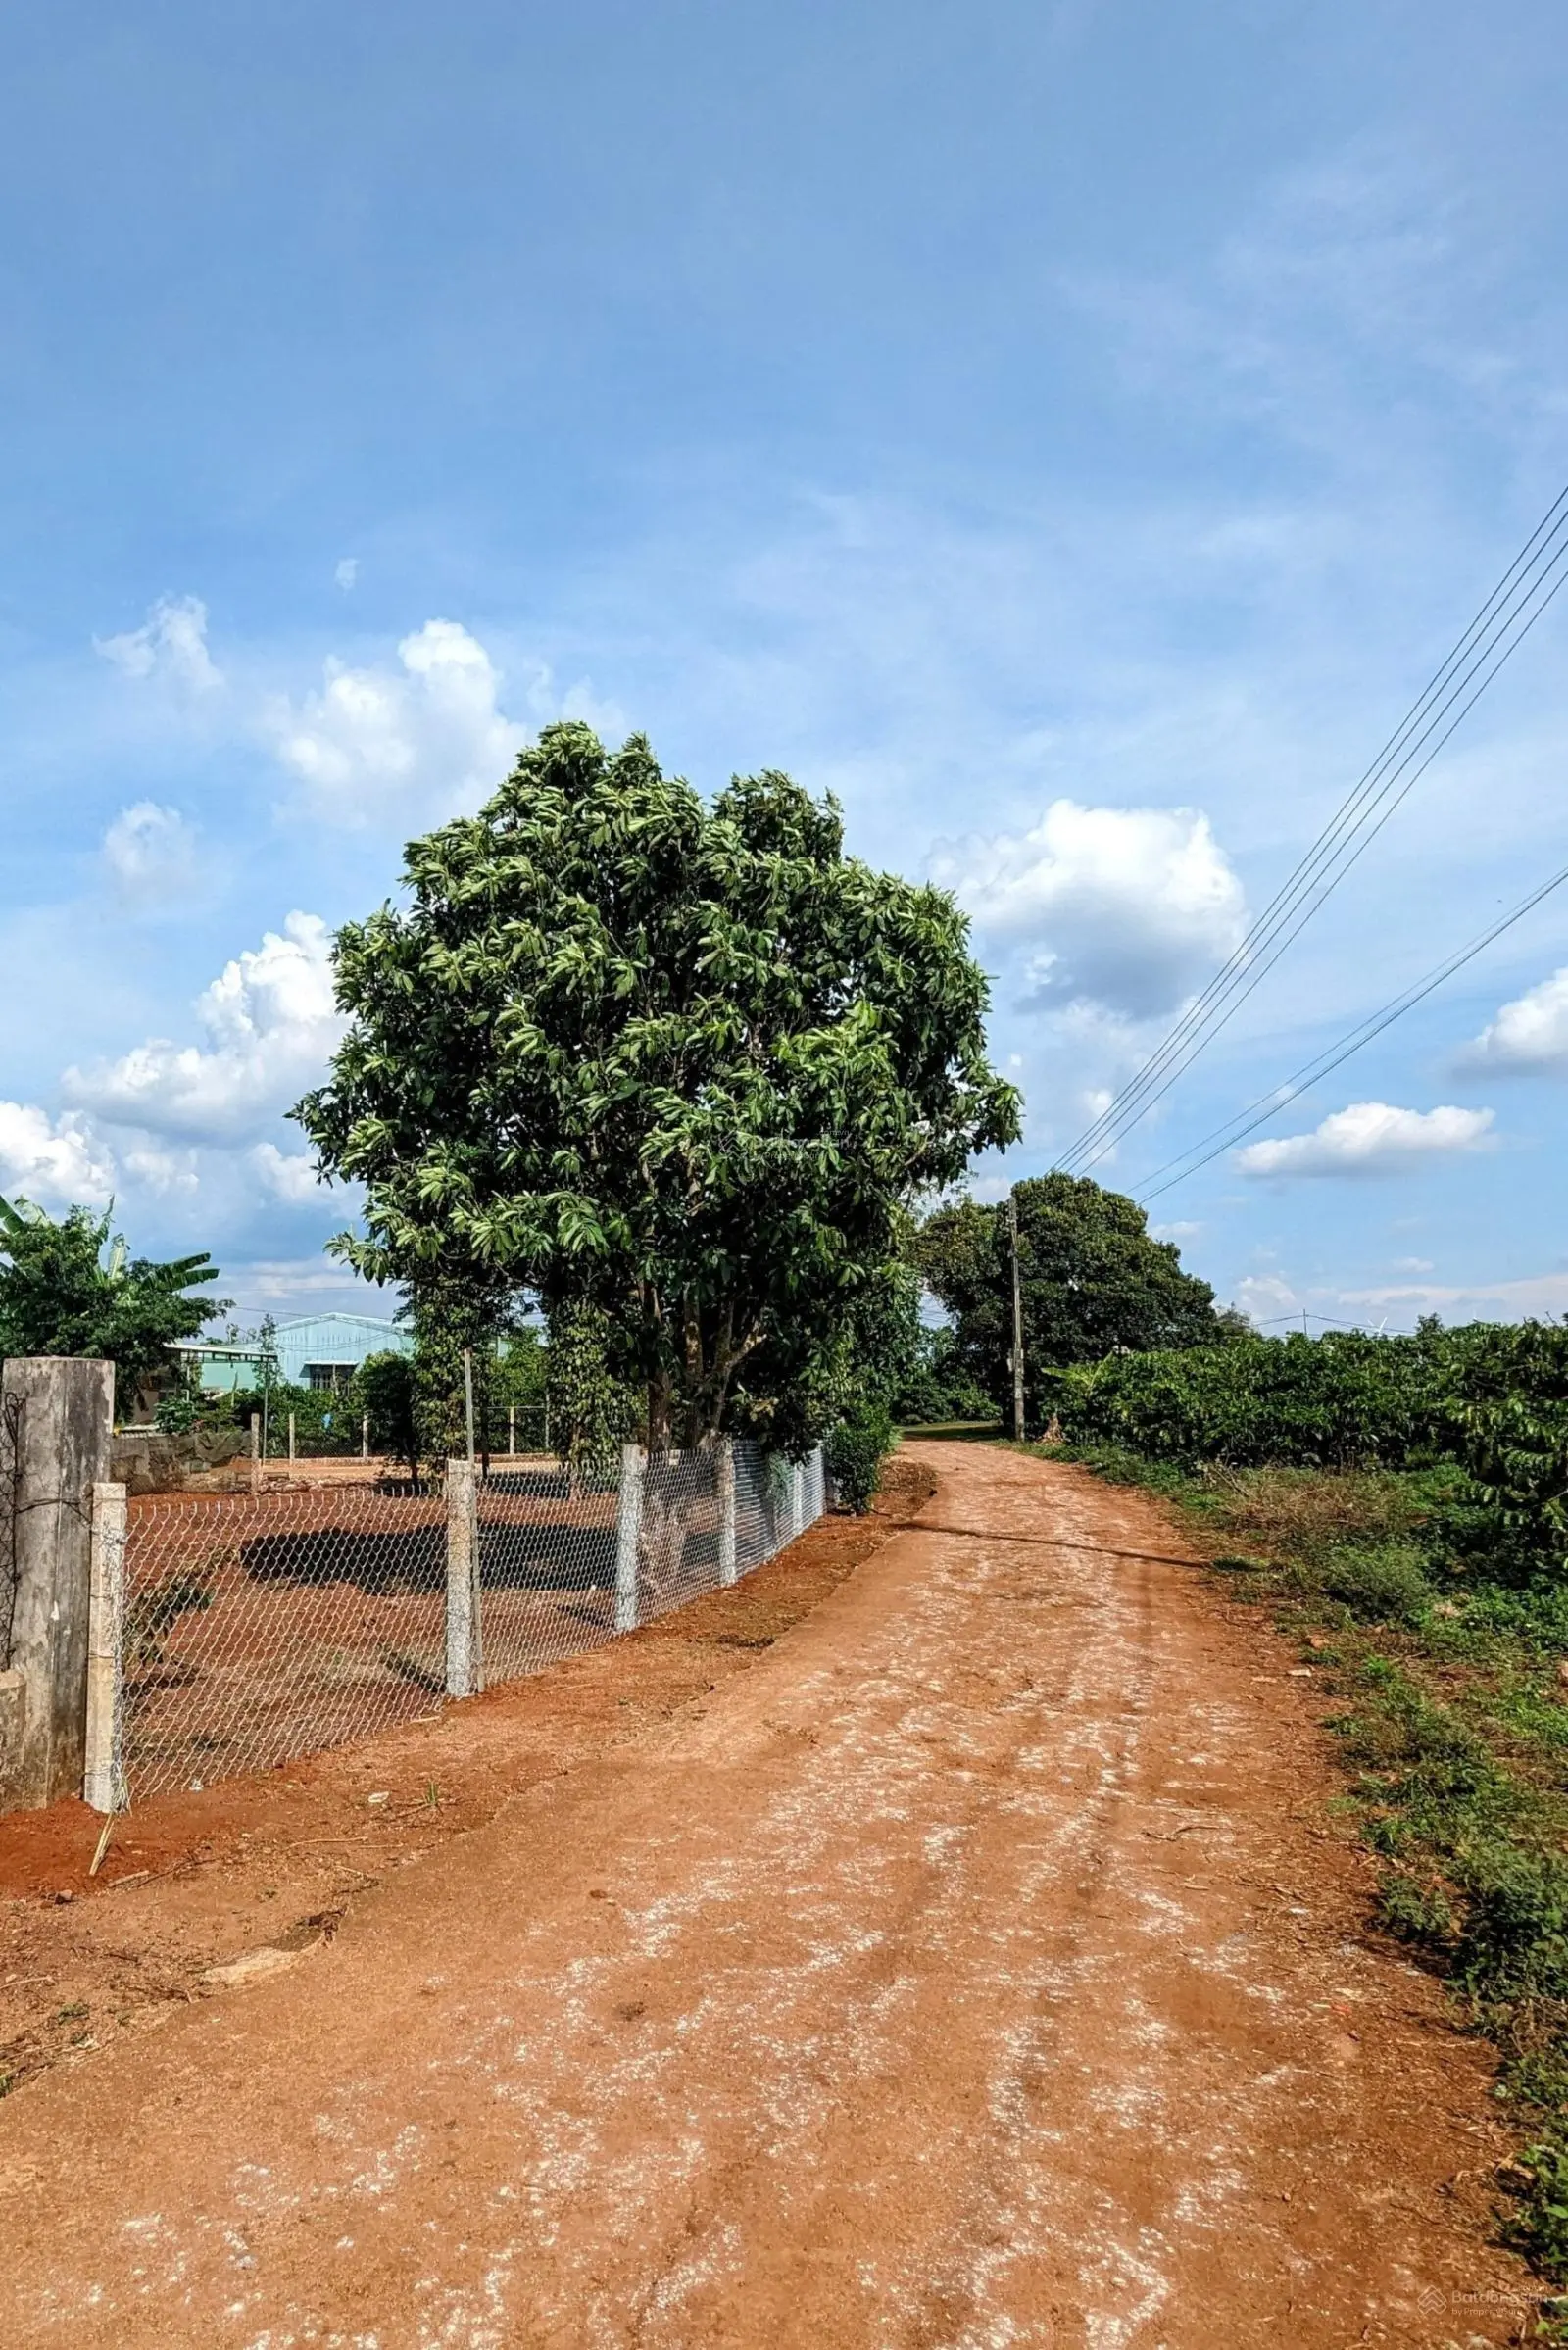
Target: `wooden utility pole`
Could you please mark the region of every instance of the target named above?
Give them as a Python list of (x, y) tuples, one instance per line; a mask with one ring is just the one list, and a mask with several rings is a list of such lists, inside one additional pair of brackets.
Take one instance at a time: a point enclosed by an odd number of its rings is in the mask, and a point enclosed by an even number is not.
[(1016, 1195), (1013, 1189), (1008, 1195), (1008, 1218), (1011, 1263), (1012, 1320), (1013, 1430), (1015, 1441), (1022, 1442), (1025, 1436), (1025, 1404), (1023, 1326)]

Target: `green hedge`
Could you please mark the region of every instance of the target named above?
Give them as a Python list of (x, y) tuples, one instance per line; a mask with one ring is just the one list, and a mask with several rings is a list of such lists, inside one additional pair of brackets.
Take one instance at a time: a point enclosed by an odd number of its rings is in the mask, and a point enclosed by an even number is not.
[(1528, 1322), (1517, 1326), (1476, 1324), (1446, 1331), (1428, 1324), (1409, 1336), (1379, 1338), (1351, 1332), (1243, 1341), (1229, 1346), (1123, 1354), (1049, 1373), (1042, 1382), (1056, 1433), (1071, 1445), (1121, 1447), (1141, 1457), (1194, 1470), (1211, 1462), (1241, 1467), (1405, 1468), (1451, 1458), (1467, 1472), (1467, 1497), (1479, 1535), (1495, 1553), (1513, 1552), (1520, 1562), (1568, 1561), (1568, 1327)]

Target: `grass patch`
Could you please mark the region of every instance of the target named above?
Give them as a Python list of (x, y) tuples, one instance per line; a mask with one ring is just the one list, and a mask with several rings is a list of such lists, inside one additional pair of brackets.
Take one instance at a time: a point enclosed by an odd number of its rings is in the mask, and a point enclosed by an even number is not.
[[(1025, 1447), (1051, 1457), (1075, 1459), (1111, 1482), (1140, 1485), (1173, 1504), (1233, 1597), (1270, 1608), (1283, 1629), (1305, 1639), (1345, 1708), (1334, 1724), (1361, 1835), (1381, 1861), (1380, 1923), (1443, 1977), (1472, 2023), (1498, 2050), (1497, 2099), (1510, 2109), (1523, 2143), (1502, 2233), (1552, 2284), (1568, 2284), (1568, 1588), (1478, 1547), (1458, 1472), (1446, 1466), (1413, 1472), (1223, 1469), (1190, 1472), (1115, 1447)], [(1553, 2317), (1542, 2338), (1568, 2338)]]

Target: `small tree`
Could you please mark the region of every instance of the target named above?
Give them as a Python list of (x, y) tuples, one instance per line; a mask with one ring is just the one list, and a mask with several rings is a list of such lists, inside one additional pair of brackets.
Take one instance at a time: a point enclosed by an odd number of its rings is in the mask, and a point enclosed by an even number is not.
[(408, 1355), (391, 1349), (368, 1356), (357, 1369), (354, 1385), (355, 1398), (362, 1414), (368, 1420), (370, 1444), (379, 1453), (407, 1462), (411, 1478), (417, 1483), (419, 1462), (414, 1364)]
[(111, 1210), (100, 1214), (78, 1204), (57, 1222), (27, 1200), (0, 1201), (0, 1355), (78, 1355), (113, 1360), (121, 1405), (134, 1411), (141, 1390), (169, 1381), (175, 1367), (170, 1351), (172, 1341), (195, 1338), (230, 1300), (189, 1296), (190, 1289), (218, 1280), (218, 1270), (206, 1252), (165, 1262), (129, 1257), (123, 1239), (111, 1236)]
[(636, 1397), (615, 1378), (609, 1369), (610, 1334), (607, 1315), (598, 1307), (561, 1305), (553, 1317), (547, 1357), (548, 1402), (555, 1450), (567, 1471), (573, 1490), (581, 1476), (607, 1476), (621, 1444), (631, 1437), (636, 1424)]
[(564, 1309), (601, 1314), (609, 1376), (645, 1394), (649, 1442), (699, 1445), (727, 1424), (744, 1392), (747, 1424), (798, 1448), (827, 1426), (856, 1301), (897, 1256), (904, 1204), (921, 1191), (957, 1180), (974, 1150), (1015, 1138), (1017, 1096), (986, 1065), (984, 978), (968, 954), (965, 920), (946, 894), (875, 872), (844, 854), (840, 813), (776, 772), (737, 779), (708, 808), (686, 782), (664, 776), (641, 737), (610, 755), (582, 724), (549, 727), (485, 810), (413, 843), (407, 857), (412, 904), (343, 929), (336, 944), (337, 996), (353, 1019), (327, 1084), (297, 1108), (324, 1168), (366, 1186), (365, 1233), (335, 1247), (370, 1279), (498, 1287), (538, 1297), (554, 1331)]
[[(1058, 1171), (1015, 1186), (1029, 1421), (1037, 1426), (1043, 1416), (1032, 1374), (1055, 1366), (1097, 1360), (1110, 1352), (1213, 1345), (1233, 1334), (1215, 1310), (1211, 1286), (1182, 1269), (1177, 1248), (1149, 1237), (1145, 1212), (1132, 1199)], [(1011, 1250), (1006, 1207), (965, 1199), (937, 1209), (919, 1230), (913, 1252), (929, 1287), (955, 1319), (960, 1362), (1004, 1417), (1010, 1411), (1012, 1324)]]

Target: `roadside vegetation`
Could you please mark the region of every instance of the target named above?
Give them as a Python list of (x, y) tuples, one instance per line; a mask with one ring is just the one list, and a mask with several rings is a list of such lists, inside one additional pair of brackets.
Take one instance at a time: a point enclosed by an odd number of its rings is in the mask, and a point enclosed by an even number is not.
[(1568, 1335), (1545, 1325), (1441, 1329), (1430, 1323), (1408, 1338), (1243, 1339), (1227, 1346), (1116, 1356), (1041, 1375), (1049, 1449), (1119, 1482), (1141, 1483), (1175, 1505), (1235, 1598), (1270, 1610), (1323, 1672), (1358, 1831), (1379, 1860), (1381, 1923), (1442, 1975), (1500, 2058), (1496, 2092), (1522, 2135), (1505, 2233), (1554, 2284), (1568, 2284)]

